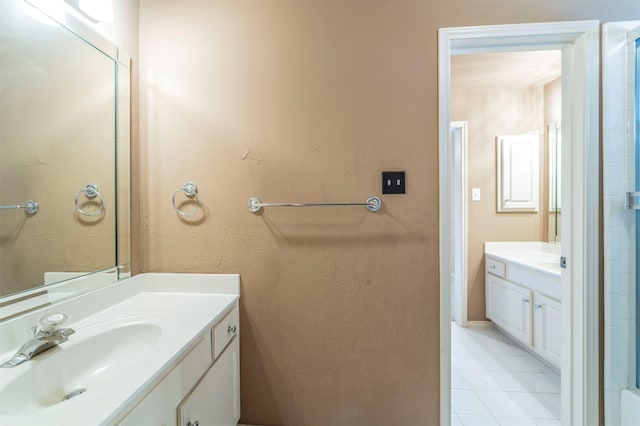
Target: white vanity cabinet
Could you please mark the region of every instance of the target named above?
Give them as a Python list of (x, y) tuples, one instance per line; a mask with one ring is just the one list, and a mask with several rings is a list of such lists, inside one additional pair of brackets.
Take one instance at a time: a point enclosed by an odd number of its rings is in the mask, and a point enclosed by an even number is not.
[(534, 268), (530, 268), (520, 264), (512, 263), (505, 259), (493, 257), (487, 254), (485, 258), (485, 265), (486, 315), (494, 324), (556, 367), (561, 368), (561, 349), (562, 313), (560, 300), (554, 297), (560, 294), (560, 279), (537, 272)]
[(196, 345), (144, 398), (119, 424), (130, 426), (156, 425), (169, 426), (236, 426), (240, 416), (239, 347), (239, 318), (237, 302), (232, 310), (220, 321), (201, 335), (201, 339)]

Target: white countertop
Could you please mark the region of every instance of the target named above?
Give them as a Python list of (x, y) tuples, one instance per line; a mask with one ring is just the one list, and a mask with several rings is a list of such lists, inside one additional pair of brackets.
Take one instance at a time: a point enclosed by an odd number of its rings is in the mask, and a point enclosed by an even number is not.
[[(69, 316), (69, 321), (62, 326), (72, 328), (77, 332), (69, 337), (69, 341), (14, 368), (0, 368), (0, 392), (13, 386), (30, 369), (35, 369), (49, 357), (59, 356), (85, 340), (108, 331), (114, 323), (132, 325), (152, 325), (161, 328), (161, 336), (147, 346), (141, 346), (139, 359), (131, 361), (124, 374), (119, 376), (66, 401), (53, 404), (34, 402), (32, 407), (6, 408), (0, 412), (0, 424), (13, 426), (41, 424), (70, 426), (108, 424), (139, 401), (150, 386), (160, 381), (202, 338), (203, 334), (230, 311), (239, 298), (239, 275), (183, 274), (142, 274), (58, 305), (0, 324), (0, 364), (11, 356), (29, 334), (28, 326), (36, 324), (39, 317), (50, 312), (63, 312)], [(29, 384), (37, 394), (37, 381)]]
[(548, 275), (553, 278), (561, 278), (560, 258), (561, 252), (561, 245), (542, 242), (485, 242), (485, 254), (506, 262), (510, 262), (529, 269)]

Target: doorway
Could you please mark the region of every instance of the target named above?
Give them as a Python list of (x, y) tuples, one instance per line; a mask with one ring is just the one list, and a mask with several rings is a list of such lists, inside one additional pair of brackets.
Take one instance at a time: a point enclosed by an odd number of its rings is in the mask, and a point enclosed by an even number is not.
[[(454, 186), (451, 207), (453, 224), (451, 229), (452, 307), (453, 318), (459, 326), (486, 326), (484, 309), (485, 287), (484, 242), (502, 241), (531, 241), (559, 243), (561, 227), (559, 223), (561, 193), (558, 189), (560, 181), (559, 131), (561, 118), (561, 50), (540, 50), (532, 51), (456, 55), (451, 57), (451, 118), (456, 121), (451, 122), (452, 181)], [(525, 142), (502, 151), (508, 161), (503, 161), (496, 155), (501, 141), (515, 138)], [(498, 176), (511, 187), (503, 196), (510, 199), (508, 206), (498, 201)], [(517, 166), (509, 172), (509, 165), (518, 160), (517, 153), (524, 153)], [(556, 271), (559, 279), (560, 271), (559, 262), (554, 262)], [(525, 198), (535, 208), (524, 205)], [(532, 151), (536, 152), (535, 158), (531, 158)], [(552, 252), (559, 247), (550, 246)]]
[[(533, 269), (559, 290), (561, 271), (559, 260), (559, 228), (555, 222), (561, 191), (555, 191), (558, 183), (553, 165), (559, 160), (554, 149), (548, 149), (549, 143), (557, 140), (555, 132), (561, 119), (561, 50), (539, 50), (533, 51), (455, 55), (451, 57), (451, 118), (465, 122), (452, 122), (453, 179), (454, 189), (452, 208), (452, 309), (453, 314), (451, 351), (452, 363), (452, 425), (544, 422), (550, 424), (560, 419), (561, 300), (558, 294), (537, 286), (530, 276), (516, 276)], [(519, 262), (525, 261), (526, 270), (520, 269), (520, 263), (509, 263), (504, 274), (485, 266), (485, 250), (492, 245), (506, 246), (504, 255)], [(520, 259), (526, 249), (529, 257), (548, 255), (550, 262), (543, 268), (535, 269), (536, 263)], [(501, 202), (498, 192), (500, 182), (507, 184), (509, 204)], [(468, 129), (468, 143), (461, 143), (461, 123)], [(517, 140), (519, 145), (501, 150), (502, 142)]]
[(598, 80), (599, 76), (598, 61), (599, 25), (597, 21), (553, 23), (441, 29), (439, 33), (439, 118), (440, 152), (440, 202), (441, 364), (441, 425), (450, 425), (451, 323), (450, 287), (453, 259), (451, 238), (454, 233), (455, 214), (452, 197), (455, 192), (455, 183), (450, 176), (455, 154), (451, 149), (450, 112), (450, 78), (451, 56), (459, 54), (558, 49), (562, 51), (562, 74), (570, 77), (562, 89), (562, 118), (563, 158), (570, 159), (563, 170), (563, 194), (573, 194), (563, 205), (563, 240), (562, 255), (566, 260), (566, 270), (562, 273), (563, 325), (563, 334), (572, 337), (563, 341), (562, 354), (562, 423), (566, 425), (575, 424), (596, 424), (598, 416), (598, 315), (587, 315), (598, 311)]

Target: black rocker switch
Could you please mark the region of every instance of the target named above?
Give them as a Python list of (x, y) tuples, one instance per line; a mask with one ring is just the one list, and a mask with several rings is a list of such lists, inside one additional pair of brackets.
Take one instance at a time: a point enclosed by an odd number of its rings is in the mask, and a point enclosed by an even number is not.
[(405, 194), (405, 171), (382, 171), (382, 194)]

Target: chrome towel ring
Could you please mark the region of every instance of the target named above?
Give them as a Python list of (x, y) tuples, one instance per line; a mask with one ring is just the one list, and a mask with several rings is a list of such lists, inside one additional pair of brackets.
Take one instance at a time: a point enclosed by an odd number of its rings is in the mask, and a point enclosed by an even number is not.
[[(199, 197), (197, 193), (197, 185), (192, 182), (186, 182), (183, 186), (175, 190), (173, 194), (172, 201), (173, 207), (176, 212), (182, 216), (191, 216), (195, 214), (200, 206), (200, 202)], [(194, 203), (194, 207), (188, 211), (184, 211), (178, 208), (176, 204), (176, 197), (179, 192), (183, 192), (185, 196), (192, 200)]]
[[(104, 205), (104, 200), (98, 189), (97, 185), (93, 184), (89, 184), (76, 193), (75, 198), (75, 208), (81, 215), (88, 216), (92, 217), (100, 215), (103, 209)], [(94, 200), (96, 197), (98, 206), (97, 210), (90, 212), (84, 210), (78, 205), (79, 198), (82, 193), (88, 200)]]

